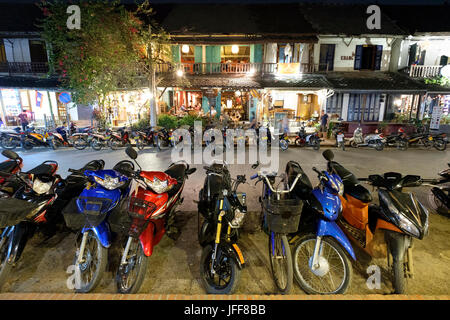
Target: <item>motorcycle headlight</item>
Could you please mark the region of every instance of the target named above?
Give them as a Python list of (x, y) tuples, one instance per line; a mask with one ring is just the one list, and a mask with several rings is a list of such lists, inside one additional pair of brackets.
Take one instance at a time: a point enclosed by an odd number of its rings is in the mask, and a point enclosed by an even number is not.
[(338, 193), (341, 197), (344, 193), (344, 186), (342, 182), (341, 181), (337, 181), (338, 189)]
[(170, 190), (173, 186), (168, 184), (168, 180), (164, 180), (162, 181), (155, 177), (154, 177), (153, 181), (150, 180), (146, 178), (144, 178), (145, 183), (154, 191), (159, 194), (164, 193)]
[(231, 223), (232, 228), (240, 228), (243, 222), (243, 220), (245, 216), (245, 212), (240, 211), (237, 207), (234, 211), (234, 217)]
[(103, 187), (108, 190), (113, 190), (118, 188), (124, 185), (125, 183), (125, 181), (120, 181), (118, 177), (114, 178), (106, 174), (104, 179), (94, 176), (94, 181)]
[(397, 221), (397, 226), (402, 230), (418, 238), (420, 237), (420, 233), (417, 227), (406, 217), (401, 213), (388, 197), (381, 193), (380, 192), (380, 197), (383, 202), (387, 205), (388, 209), (395, 217)]
[(33, 182), (33, 188), (32, 186), (33, 191), (37, 193), (38, 194), (43, 194), (47, 193), (50, 189), (52, 185), (52, 182), (46, 182), (48, 183), (43, 182), (37, 178), (35, 178)]

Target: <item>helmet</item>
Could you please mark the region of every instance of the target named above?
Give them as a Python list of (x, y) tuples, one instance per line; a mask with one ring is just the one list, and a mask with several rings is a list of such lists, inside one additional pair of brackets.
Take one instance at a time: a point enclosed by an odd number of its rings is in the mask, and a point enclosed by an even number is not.
[(403, 128), (401, 126), (398, 130), (398, 133), (404, 133), (405, 132)]

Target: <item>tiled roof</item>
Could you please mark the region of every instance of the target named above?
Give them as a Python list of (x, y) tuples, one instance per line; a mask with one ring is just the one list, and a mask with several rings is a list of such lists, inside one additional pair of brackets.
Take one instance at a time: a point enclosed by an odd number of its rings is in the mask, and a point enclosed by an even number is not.
[(400, 73), (386, 72), (362, 71), (357, 72), (331, 72), (325, 75), (327, 79), (335, 90), (342, 91), (367, 91), (400, 92), (398, 91), (407, 92), (424, 92), (425, 88), (422, 84)]

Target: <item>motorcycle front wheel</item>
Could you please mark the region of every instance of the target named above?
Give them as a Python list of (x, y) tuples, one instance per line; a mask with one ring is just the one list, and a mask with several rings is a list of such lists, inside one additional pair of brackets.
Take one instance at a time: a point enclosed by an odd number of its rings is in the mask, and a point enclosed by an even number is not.
[(136, 146), (138, 150), (143, 150), (144, 148), (144, 141), (143, 143), (142, 139), (137, 139), (136, 142)]
[[(119, 266), (119, 268), (116, 277), (116, 283), (118, 292), (124, 294), (132, 294), (138, 292), (144, 280), (147, 269), (148, 263), (148, 257), (144, 253), (140, 240), (135, 238), (130, 238), (131, 242), (129, 250), (126, 259), (127, 263)], [(126, 242), (125, 241), (122, 253), (125, 251)]]
[(384, 148), (384, 147), (383, 143), (378, 143), (375, 145), (375, 149), (378, 151), (382, 151)]
[(398, 141), (397, 142), (397, 149), (404, 151), (408, 149), (408, 142), (405, 140), (400, 140)]
[(25, 141), (24, 142), (22, 145), (23, 149), (26, 150), (32, 150), (33, 148), (33, 144), (31, 142)]
[(269, 239), (268, 243), (269, 257), (273, 278), (276, 286), (279, 291), (283, 294), (289, 294), (292, 288), (293, 282), (293, 272), (292, 255), (288, 240), (286, 235), (277, 233), (271, 232), (268, 239)]
[(283, 139), (281, 140), (280, 141), (280, 147), (282, 151), (286, 151), (288, 149), (289, 145), (287, 141)]
[(441, 140), (436, 140), (434, 144), (434, 146), (437, 150), (442, 151), (446, 150), (447, 143), (445, 141)]
[(316, 140), (315, 139), (312, 143), (313, 147), (313, 149), (317, 151), (318, 150), (320, 149), (320, 141)]
[(215, 274), (211, 273), (211, 269), (213, 250), (213, 245), (208, 245), (203, 249), (200, 264), (200, 270), (202, 282), (208, 294), (230, 294), (234, 292), (238, 284), (240, 276), (240, 271), (235, 260), (226, 251), (222, 250), (220, 246), (218, 248)]
[(316, 234), (307, 234), (300, 238), (297, 242), (294, 249), (294, 275), (297, 282), (303, 291), (309, 294), (342, 294), (346, 292), (351, 281), (352, 275), (352, 266), (347, 256), (342, 248), (333, 238), (327, 237), (322, 238), (322, 243), (319, 252), (316, 269), (312, 270), (312, 263), (315, 245), (317, 240)]
[(76, 283), (75, 291), (78, 293), (86, 293), (90, 292), (96, 288), (100, 282), (103, 275), (106, 269), (107, 261), (107, 248), (103, 247), (100, 241), (91, 229), (87, 233), (87, 239), (81, 263), (78, 262), (79, 249), (78, 249), (73, 263), (75, 267), (76, 278), (75, 285)]
[(0, 290), (7, 279), (12, 267), (12, 264), (8, 262), (9, 257), (8, 252), (10, 247), (13, 248), (12, 240), (13, 242), (13, 230), (11, 230), (11, 227), (8, 227), (8, 230), (3, 229), (1, 230), (2, 236), (0, 239)]

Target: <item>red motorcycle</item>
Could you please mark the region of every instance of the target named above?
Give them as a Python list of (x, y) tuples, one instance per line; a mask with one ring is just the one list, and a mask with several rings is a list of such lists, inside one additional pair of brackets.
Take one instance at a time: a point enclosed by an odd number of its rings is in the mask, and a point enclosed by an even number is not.
[(189, 175), (193, 174), (196, 170), (184, 162), (171, 164), (165, 172), (149, 171), (142, 171), (140, 166), (136, 161), (137, 153), (130, 145), (126, 150), (127, 155), (139, 166), (139, 170), (129, 174), (137, 185), (131, 189), (128, 201), (128, 215), (131, 220), (131, 224), (128, 230), (128, 237), (124, 248), (116, 278), (117, 289), (121, 293), (136, 293), (142, 285), (148, 265), (148, 258), (152, 255), (153, 249), (160, 241), (166, 232), (175, 229), (172, 225), (174, 221), (176, 207), (184, 200), (180, 197), (183, 190), (185, 182)]
[(124, 128), (120, 128), (117, 132), (111, 131), (110, 132), (110, 136), (108, 142), (108, 146), (113, 150), (117, 150), (119, 147), (124, 146), (131, 144), (130, 139), (129, 132)]
[(23, 159), (17, 155), (14, 151), (8, 150), (3, 150), (2, 155), (9, 159), (0, 163), (0, 198), (6, 197), (10, 197), (17, 189), (18, 185), (11, 181), (7, 179), (10, 175), (14, 175), (19, 172), (20, 172), (23, 167)]

